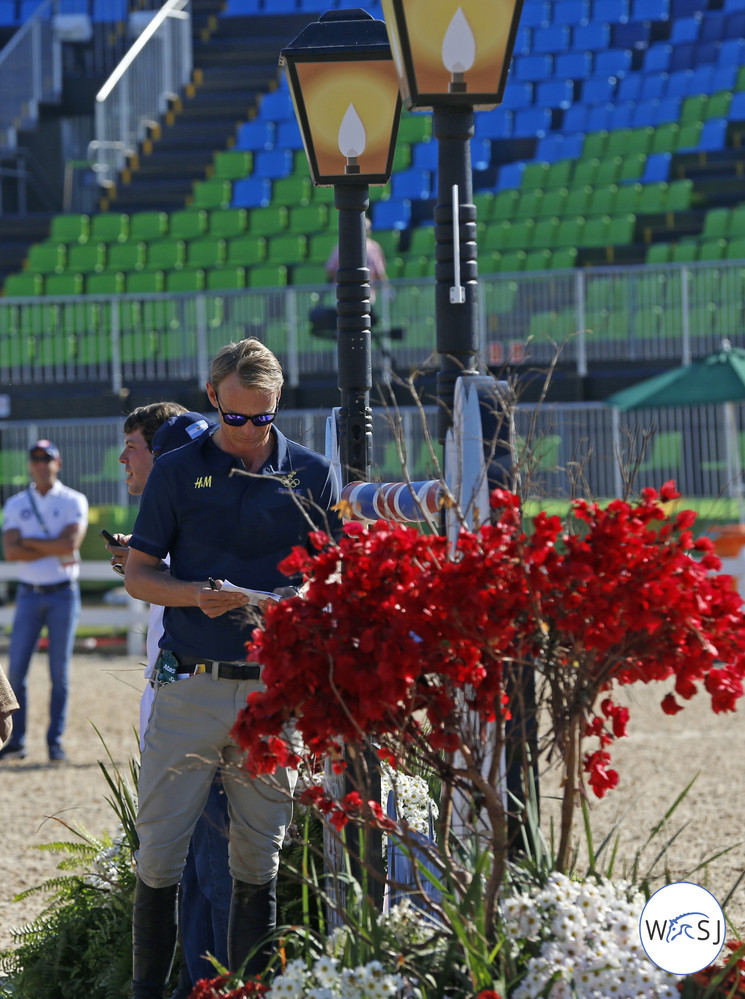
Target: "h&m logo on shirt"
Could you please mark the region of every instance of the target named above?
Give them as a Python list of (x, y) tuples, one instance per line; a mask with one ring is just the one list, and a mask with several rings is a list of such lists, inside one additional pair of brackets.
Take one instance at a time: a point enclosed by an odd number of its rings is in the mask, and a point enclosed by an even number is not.
[(201, 476), (196, 479), (194, 483), (194, 489), (206, 488), (210, 488), (212, 485), (212, 476), (211, 475), (207, 476)]

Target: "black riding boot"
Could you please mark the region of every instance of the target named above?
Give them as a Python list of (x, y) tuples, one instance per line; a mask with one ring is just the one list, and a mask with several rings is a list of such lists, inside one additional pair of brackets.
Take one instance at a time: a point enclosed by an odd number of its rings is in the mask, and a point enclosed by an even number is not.
[(133, 938), (133, 968), (132, 999), (162, 999), (170, 974), (176, 946), (178, 922), (178, 884), (160, 888), (151, 888), (137, 877), (133, 910), (132, 932)]
[[(261, 886), (234, 880), (232, 894), (228, 930), (228, 953), (230, 970), (235, 972), (240, 969), (247, 956), (276, 926), (276, 884), (277, 880), (276, 876)], [(244, 969), (245, 978), (252, 977), (263, 972), (274, 952), (274, 942), (268, 941), (251, 957)]]

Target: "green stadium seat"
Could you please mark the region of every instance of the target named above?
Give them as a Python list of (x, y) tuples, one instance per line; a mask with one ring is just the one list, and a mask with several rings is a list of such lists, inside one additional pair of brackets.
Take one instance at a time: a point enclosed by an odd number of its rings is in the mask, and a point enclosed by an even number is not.
[(576, 247), (582, 245), (582, 236), (585, 223), (585, 219), (581, 216), (561, 219), (556, 232), (555, 247), (566, 247), (571, 246)]
[(681, 331), (683, 327), (683, 318), (682, 309), (677, 306), (665, 306), (662, 310), (660, 317), (660, 322), (659, 331), (661, 336), (670, 337), (680, 337)]
[(728, 243), (726, 254), (726, 259), (741, 259), (745, 258), (745, 237), (735, 239), (731, 239)]
[(636, 216), (632, 214), (626, 214), (611, 217), (607, 235), (609, 245), (614, 246), (628, 245), (634, 241), (636, 225)]
[(615, 209), (616, 200), (619, 192), (618, 186), (614, 184), (595, 188), (592, 193), (588, 208), (588, 215), (594, 216), (601, 215), (609, 215), (613, 213)]
[(586, 134), (583, 146), (581, 159), (598, 159), (606, 154), (609, 136), (609, 132), (605, 130), (591, 132)]
[(632, 332), (634, 336), (653, 338), (657, 336), (659, 332), (662, 310), (660, 306), (653, 306), (655, 307), (638, 309), (633, 313), (632, 326)]
[(408, 249), (407, 253), (416, 254), (434, 255), (435, 251), (435, 235), (433, 226), (421, 226), (411, 230)]
[(600, 159), (593, 157), (578, 161), (576, 165), (572, 182), (573, 186), (570, 192), (570, 194), (579, 187), (592, 187), (596, 182), (597, 173), (600, 166)]
[(330, 216), (328, 205), (320, 203), (305, 205), (299, 205), (288, 208), (288, 228), (291, 232), (300, 233), (307, 235), (311, 233), (326, 230), (330, 223)]
[(83, 294), (85, 284), (84, 275), (80, 273), (64, 272), (66, 273), (48, 275), (45, 280), (44, 287), (44, 292), (45, 296), (56, 296), (79, 295)]
[(520, 198), (520, 192), (515, 189), (507, 189), (497, 193), (493, 205), (493, 218), (499, 220), (513, 218)]
[(169, 218), (169, 226), (168, 239), (192, 240), (206, 234), (208, 230), (209, 220), (209, 213), (203, 209), (198, 210), (187, 209), (171, 212)]
[(682, 104), (681, 110), (678, 121), (681, 126), (702, 121), (707, 117), (706, 112), (706, 108), (709, 99), (707, 94), (698, 94), (686, 97)]
[(473, 196), (473, 203), (476, 208), (478, 221), (486, 221), (492, 218), (494, 209), (495, 193), (491, 191), (480, 191)]
[(109, 270), (102, 273), (87, 275), (85, 283), (85, 293), (92, 295), (116, 295), (124, 293), (125, 289), (125, 273)]
[(251, 235), (272, 236), (287, 228), (289, 214), (286, 206), (273, 205), (263, 208), (256, 208), (249, 211), (248, 230)]
[(546, 248), (544, 249), (532, 250), (527, 253), (525, 264), (525, 271), (542, 271), (550, 268), (552, 254), (550, 249)]
[(670, 182), (668, 190), (667, 207), (668, 212), (686, 211), (690, 209), (692, 203), (693, 191), (693, 180), (689, 178)]
[(678, 431), (671, 431), (667, 432), (657, 432), (651, 442), (651, 447), (645, 460), (638, 467), (640, 471), (652, 470), (661, 471), (675, 470), (679, 467), (682, 456), (682, 433)]
[(229, 207), (232, 199), (232, 182), (225, 180), (215, 179), (217, 180), (204, 180), (194, 182), (191, 204), (194, 208), (211, 209)]
[(211, 237), (227, 239), (242, 235), (248, 230), (248, 211), (244, 208), (229, 208), (227, 209), (216, 209), (208, 213), (208, 232)]
[(165, 276), (163, 270), (152, 270), (134, 271), (125, 275), (125, 289), (126, 293), (135, 294), (142, 294), (159, 293), (165, 291)]
[(410, 142), (402, 141), (399, 133), (399, 137), (394, 152), (392, 167), (392, 172), (394, 173), (406, 170), (411, 166), (412, 158), (412, 150)]
[(615, 212), (629, 212), (634, 213), (638, 211), (638, 207), (643, 190), (643, 185), (636, 183), (620, 185), (617, 189), (617, 193), (615, 199)]
[(526, 164), (522, 177), (521, 184), (522, 189), (544, 188), (547, 179), (550, 171), (550, 163), (543, 161), (534, 161)]
[[(526, 249), (532, 246), (536, 224), (532, 218), (518, 219), (505, 232), (506, 241), (503, 245), (509, 250), (515, 250)], [(495, 248), (500, 249), (503, 247), (496, 247)]]
[(652, 264), (665, 264), (671, 261), (672, 247), (670, 243), (654, 243), (649, 246), (646, 255), (646, 262)]
[(727, 241), (724, 239), (717, 239), (713, 240), (706, 240), (700, 243), (698, 251), (697, 259), (701, 261), (706, 261), (721, 260), (726, 256), (727, 246)]
[(7, 277), (4, 284), (4, 295), (8, 297), (29, 297), (43, 294), (44, 290), (44, 278), (42, 274), (38, 273), (23, 272), (23, 273), (12, 274)]
[(518, 286), (516, 281), (499, 281), (485, 283), (481, 291), (483, 295), (484, 305), (487, 314), (494, 313), (501, 315), (510, 313), (513, 309), (516, 301)]
[(564, 212), (565, 215), (584, 215), (587, 213), (593, 190), (591, 186), (584, 184), (584, 185), (570, 189), (566, 200)]
[(733, 98), (733, 91), (726, 90), (724, 91), (719, 91), (710, 95), (705, 110), (705, 116), (706, 120), (713, 118), (728, 117)]
[(279, 287), (287, 285), (288, 272), (286, 266), (279, 264), (272, 266), (258, 266), (249, 269), (247, 273), (248, 287), (252, 288), (273, 287)]
[(68, 247), (65, 271), (70, 272), (89, 273), (102, 271), (106, 264), (106, 244), (92, 240), (86, 244), (72, 245)]
[(178, 293), (185, 292), (196, 292), (204, 290), (206, 286), (205, 270), (201, 268), (191, 267), (186, 267), (182, 269), (174, 271), (169, 271), (165, 273), (165, 291)]
[(743, 328), (743, 318), (741, 301), (720, 302), (717, 310), (715, 327), (717, 336), (723, 338), (730, 338), (741, 335)]
[(135, 242), (131, 241), (126, 243), (109, 245), (105, 267), (110, 271), (123, 271), (140, 270), (145, 266), (147, 258), (147, 244), (141, 241)]
[(50, 230), (50, 238), (53, 242), (69, 244), (88, 241), (90, 230), (90, 218), (87, 214), (75, 213), (66, 213), (55, 216), (52, 220)]
[(540, 207), (544, 196), (542, 190), (538, 189), (529, 190), (525, 188), (521, 193), (516, 208), (516, 217), (526, 219), (534, 219), (540, 212)]
[(574, 160), (567, 158), (555, 162), (551, 164), (550, 170), (545, 182), (545, 188), (561, 187), (566, 188), (571, 185), (575, 164)]
[(576, 247), (562, 247), (552, 251), (551, 265), (551, 269), (573, 269), (576, 265), (578, 251)]
[(513, 223), (507, 220), (504, 220), (482, 225), (477, 232), (477, 246), (485, 251), (505, 249)]
[(566, 187), (558, 187), (546, 190), (537, 212), (537, 216), (544, 217), (549, 217), (560, 216), (564, 213), (569, 191)]
[(202, 268), (207, 269), (219, 267), (225, 262), (227, 255), (227, 240), (208, 237), (190, 240), (186, 245), (186, 253), (185, 266), (194, 269)]
[(635, 153), (624, 157), (619, 175), (617, 179), (618, 184), (623, 186), (631, 182), (639, 180), (643, 175), (648, 157), (646, 153)]
[(325, 264), (338, 241), (338, 237), (332, 233), (318, 233), (310, 236), (308, 240), (307, 257), (308, 261), (312, 262)]
[(67, 252), (67, 248), (65, 244), (48, 241), (31, 245), (26, 260), (26, 270), (36, 273), (58, 273), (64, 270)]
[(28, 450), (24, 449), (3, 449), (0, 453), (0, 482), (3, 486), (20, 488), (28, 484), (30, 480), (28, 460)]
[(659, 182), (643, 185), (642, 191), (637, 209), (638, 214), (658, 214), (666, 211), (669, 184), (666, 182)]
[(129, 364), (148, 361), (154, 359), (158, 352), (158, 335), (154, 330), (138, 329), (124, 330), (120, 335), (120, 351), (122, 363)]
[(431, 139), (432, 135), (432, 115), (405, 111), (401, 115), (398, 134), (398, 142), (406, 142), (411, 143), (425, 141)]
[(206, 290), (223, 290), (242, 289), (246, 287), (246, 269), (241, 266), (225, 266), (219, 269), (214, 269), (206, 271)]
[(703, 126), (703, 122), (696, 121), (681, 125), (676, 146), (676, 150), (678, 150), (697, 147)]
[(721, 207), (708, 210), (705, 216), (703, 228), (701, 233), (702, 239), (710, 239), (725, 238), (729, 235), (730, 221), (732, 214), (732, 210), (727, 207)]
[(671, 122), (660, 125), (655, 129), (651, 147), (649, 153), (673, 153), (677, 148), (680, 131), (680, 126), (675, 122)]
[[(401, 240), (401, 231), (396, 229), (390, 230), (376, 230), (375, 237), (382, 249), (387, 261), (395, 255), (398, 251)], [(433, 227), (427, 226), (420, 226), (416, 230), (412, 230), (412, 236), (421, 229), (424, 232)], [(417, 240), (423, 238), (417, 236)], [(432, 242), (431, 246), (433, 249), (434, 245)]]
[(610, 216), (606, 216), (592, 217), (585, 220), (580, 245), (591, 248), (598, 248), (606, 246), (610, 242), (608, 237), (610, 222)]
[(613, 157), (607, 157), (600, 160), (595, 176), (594, 183), (595, 186), (602, 186), (614, 184), (619, 180), (624, 161), (622, 157), (617, 155)]
[(225, 264), (232, 266), (247, 266), (257, 264), (265, 260), (266, 256), (266, 241), (263, 237), (251, 236), (242, 236), (228, 241), (227, 254)]
[(528, 337), (534, 342), (560, 342), (576, 331), (576, 313), (570, 309), (566, 313), (553, 310), (546, 310), (533, 313), (530, 318)]
[(308, 168), (306, 163), (304, 173), (300, 174), (294, 173), (287, 177), (272, 180), (272, 202), (276, 205), (296, 206), (308, 204), (313, 194), (313, 185), (308, 174)]
[(508, 252), (502, 253), (499, 263), (499, 269), (500, 273), (512, 273), (524, 270), (527, 257), (525, 250), (514, 250)]
[(697, 337), (698, 336), (708, 335), (716, 328), (717, 314), (717, 306), (712, 302), (708, 302), (690, 308), (689, 313), (689, 328), (691, 336)]
[(167, 213), (162, 211), (143, 211), (130, 214), (129, 223), (129, 240), (148, 242), (163, 238), (168, 232), (169, 217)]
[(409, 279), (420, 278), (426, 276), (428, 272), (428, 258), (423, 255), (409, 255), (404, 260), (404, 265), (401, 277)]
[(537, 220), (535, 228), (533, 231), (533, 246), (536, 248), (549, 248), (555, 245), (560, 222), (556, 216), (551, 218), (541, 218)]
[(186, 256), (186, 245), (184, 240), (171, 237), (148, 244), (146, 270), (150, 271), (157, 270), (172, 270), (183, 266)]
[(233, 181), (247, 176), (251, 173), (253, 165), (253, 157), (251, 152), (239, 150), (228, 150), (215, 153), (212, 179)]
[(126, 213), (102, 212), (91, 216), (88, 240), (92, 242), (111, 243), (126, 241), (129, 234), (129, 217)]

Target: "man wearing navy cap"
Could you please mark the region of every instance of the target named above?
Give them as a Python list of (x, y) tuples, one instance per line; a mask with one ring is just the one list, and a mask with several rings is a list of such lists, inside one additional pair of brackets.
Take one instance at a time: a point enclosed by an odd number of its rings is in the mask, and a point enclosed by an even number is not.
[(47, 735), (49, 761), (60, 762), (66, 759), (62, 743), (67, 708), (69, 668), (80, 610), (79, 577), (79, 549), (87, 531), (88, 503), (84, 495), (62, 484), (58, 479), (61, 464), (60, 451), (50, 440), (40, 439), (29, 450), (30, 484), (26, 489), (10, 498), (3, 508), (3, 548), (5, 561), (17, 561), (19, 582), (16, 597), (16, 609), (10, 642), (8, 678), (19, 701), (12, 739), (0, 753), (2, 759), (22, 759), (26, 756), (27, 678), (31, 658), (43, 627), (47, 627), (49, 664), (51, 680), (50, 720)]
[[(338, 534), (341, 520), (332, 509), (338, 502), (339, 487), (329, 460), (287, 439), (274, 425), (284, 376), (276, 356), (258, 340), (250, 338), (224, 346), (213, 359), (206, 393), (221, 417), (217, 430), (157, 459), (148, 479), (130, 545), (125, 581), (129, 594), (165, 606), (154, 702), (146, 734), (139, 784), (137, 875), (133, 915), (133, 999), (161, 999), (175, 949), (177, 926), (177, 888), (193, 829), (201, 813), (215, 772), (221, 767), (230, 807), (229, 861), (233, 882), (228, 938), (229, 967), (236, 972), (253, 952), (244, 972), (249, 976), (263, 971), (272, 951), (260, 946), (276, 925), (276, 879), (280, 850), (291, 815), (296, 772), (280, 768), (269, 780), (250, 780), (241, 766), (244, 756), (229, 734), (249, 694), (260, 689), (260, 664), (246, 662), (245, 645), (256, 623), (245, 589), (289, 595), (288, 580), (277, 567), (296, 545), (306, 545), (314, 526)], [(170, 552), (171, 573), (159, 572), (160, 561)], [(227, 580), (245, 590), (222, 587)], [(191, 676), (171, 682), (180, 672)]]

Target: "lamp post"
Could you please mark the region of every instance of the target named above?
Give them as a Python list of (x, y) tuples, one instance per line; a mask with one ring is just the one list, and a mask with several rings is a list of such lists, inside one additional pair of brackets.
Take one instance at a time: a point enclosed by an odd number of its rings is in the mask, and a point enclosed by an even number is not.
[[(343, 482), (369, 480), (372, 460), (372, 411), (369, 404), (372, 385), (370, 274), (367, 264), (366, 212), (369, 206), (369, 185), (384, 185), (390, 179), (402, 101), (384, 24), (361, 9), (328, 11), (308, 26), (280, 53), (280, 63), (286, 74), (314, 185), (333, 186), (339, 217), (339, 235), (337, 280), (337, 356), (341, 407), (339, 433)], [(373, 832), (363, 844), (353, 831), (348, 838), (354, 855), (363, 856), (371, 870), (382, 873), (382, 835)], [(367, 771), (371, 796), (380, 799), (380, 772), (377, 758), (371, 749), (358, 761)], [(362, 864), (352, 863), (353, 872), (380, 906), (383, 898), (383, 879), (366, 877)]]
[(407, 109), (433, 110), (433, 132), (438, 142), (438, 191), (434, 217), (436, 249), (436, 333), (440, 367), (437, 382), (439, 442), (443, 445), (452, 420), (455, 381), (459, 376), (477, 373), (479, 344), (476, 224), (469, 144), (474, 131), (474, 109), (492, 109), (502, 102), (523, 0), (381, 0), (404, 105)]
[(390, 178), (401, 107), (397, 74), (392, 60), (385, 25), (360, 9), (328, 11), (308, 26), (280, 53), (280, 63), (286, 74), (314, 184), (335, 188), (335, 204), (339, 212), (339, 264), (337, 272), (337, 339), (339, 388), (341, 392), (340, 452), (344, 480), (369, 479), (372, 456), (372, 414), (369, 397), (372, 386), (370, 273), (367, 264), (365, 214), (369, 206), (369, 185), (384, 185)]

